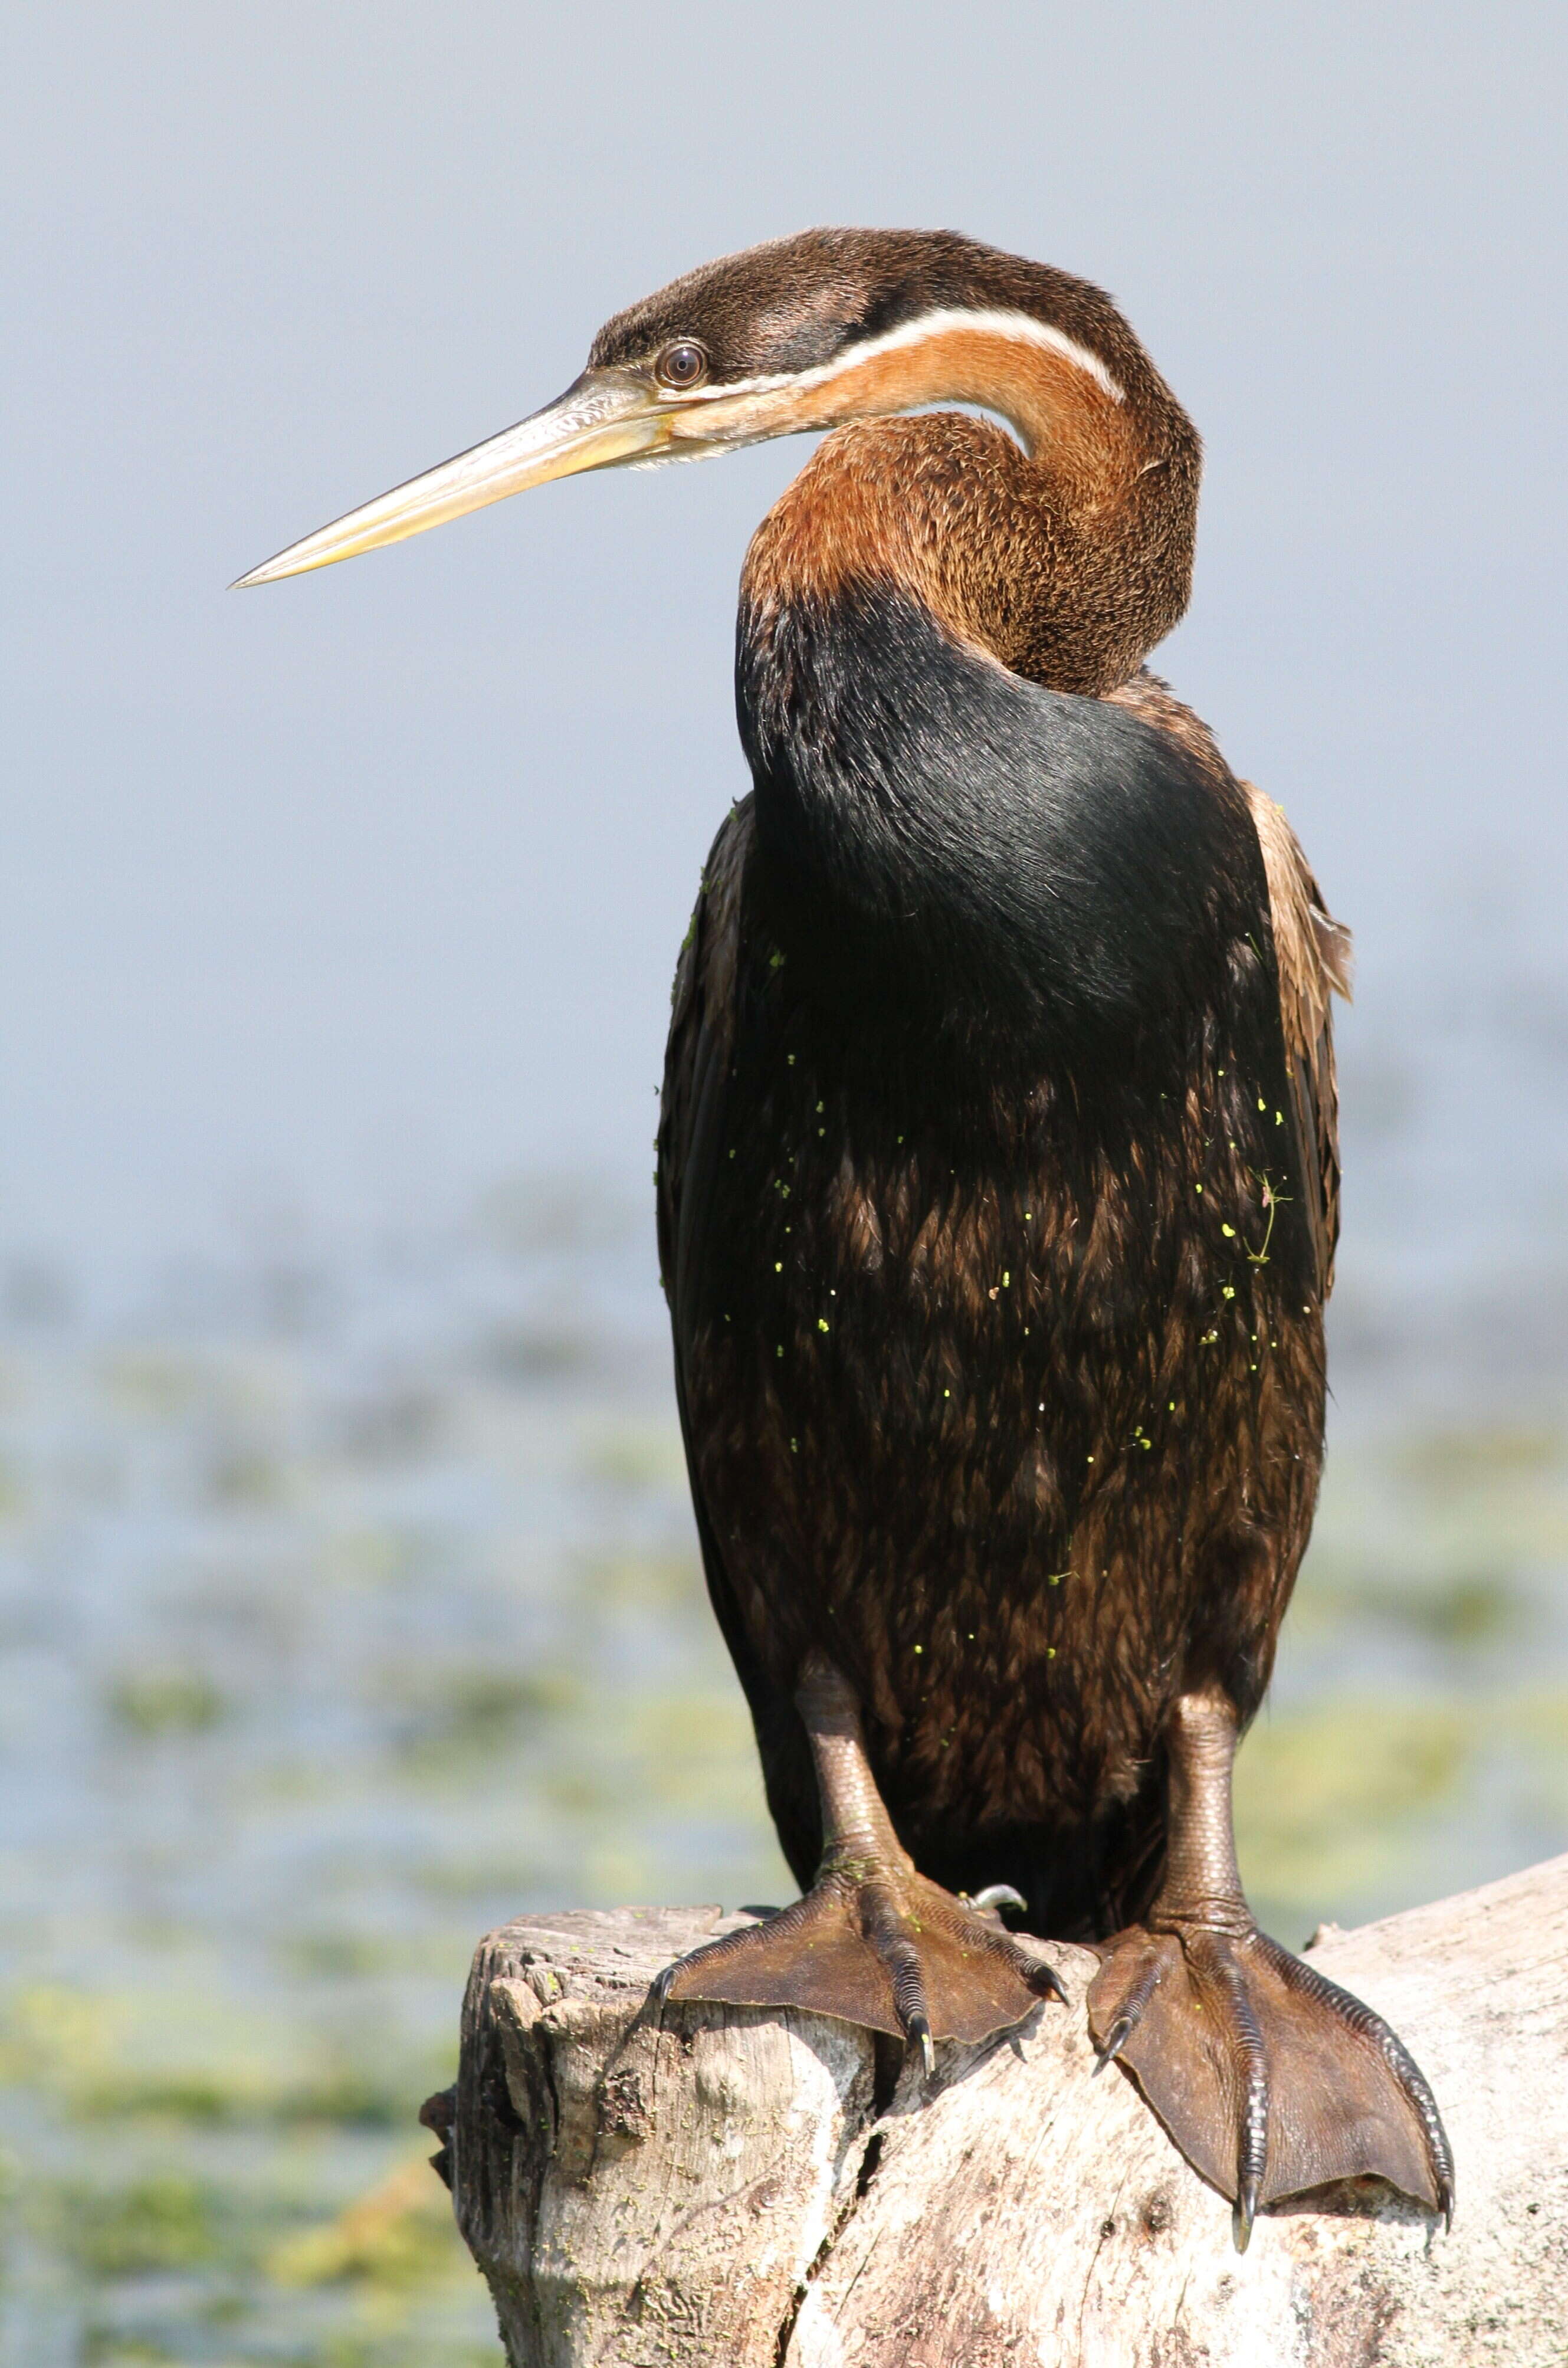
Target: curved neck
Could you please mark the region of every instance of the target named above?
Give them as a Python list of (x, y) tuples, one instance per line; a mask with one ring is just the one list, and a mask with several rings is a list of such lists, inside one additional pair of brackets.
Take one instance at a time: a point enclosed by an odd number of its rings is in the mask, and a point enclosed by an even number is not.
[[(792, 401), (798, 426), (840, 424), (763, 522), (746, 555), (742, 602), (758, 616), (797, 601), (831, 601), (864, 588), (897, 588), (924, 605), (951, 636), (981, 648), (1012, 671), (1055, 689), (1102, 695), (1126, 679), (1183, 614), (1188, 596), (1201, 450), (1194, 428), (1132, 338), (1110, 358), (1029, 315), (981, 313), (936, 316), (915, 336), (878, 341)], [(916, 403), (971, 401), (1011, 420), (1024, 446), (992, 423), (955, 412), (892, 418)]]

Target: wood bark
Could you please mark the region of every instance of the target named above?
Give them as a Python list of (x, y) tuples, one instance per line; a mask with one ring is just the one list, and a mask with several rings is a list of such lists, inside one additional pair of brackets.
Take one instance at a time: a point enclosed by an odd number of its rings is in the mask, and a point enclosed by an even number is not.
[(1480, 1890), (1353, 1931), (1320, 1934), (1311, 1961), (1388, 2017), (1432, 2079), (1456, 2149), (1459, 2204), (1451, 2235), (1377, 2181), (1350, 2182), (1263, 2214), (1244, 2258), (1233, 2249), (1228, 2205), (1187, 2168), (1118, 2067), (1096, 2073), (1081, 2000), (1095, 1962), (1086, 1951), (1040, 1944), (1073, 1998), (978, 2048), (942, 2047), (930, 2080), (864, 2032), (807, 2014), (706, 2006), (648, 2008), (648, 1984), (671, 1957), (736, 1921), (710, 1907), (525, 1918), (491, 1935), (478, 1949), (465, 2004), (458, 2089), (426, 2110), (444, 2135), (460, 2228), (492, 2287), (512, 2368), (1454, 2368), (1494, 2361), (1541, 2368), (1568, 2362), (1568, 1856)]

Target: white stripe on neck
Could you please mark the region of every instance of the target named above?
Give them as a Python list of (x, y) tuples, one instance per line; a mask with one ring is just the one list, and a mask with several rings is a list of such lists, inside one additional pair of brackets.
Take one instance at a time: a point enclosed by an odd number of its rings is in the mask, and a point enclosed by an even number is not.
[(716, 400), (789, 388), (802, 389), (823, 385), (859, 365), (957, 330), (998, 336), (1055, 353), (1086, 373), (1113, 402), (1124, 403), (1126, 393), (1100, 358), (1053, 325), (1017, 310), (951, 306), (930, 311), (866, 341), (848, 347), (830, 361), (797, 371), (760, 375), (744, 381), (716, 383), (681, 395), (682, 403)]

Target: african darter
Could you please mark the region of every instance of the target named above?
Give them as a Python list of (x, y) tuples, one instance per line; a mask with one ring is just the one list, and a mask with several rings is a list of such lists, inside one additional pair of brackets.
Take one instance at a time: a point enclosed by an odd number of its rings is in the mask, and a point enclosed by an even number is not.
[(1089, 2020), (1198, 2169), (1233, 2199), (1241, 2245), (1260, 2203), (1345, 2176), (1373, 2172), (1449, 2214), (1452, 2157), (1427, 2084), (1385, 2024), (1257, 1930), (1240, 1882), (1232, 1835), (1231, 1764), (1266, 1687), (1318, 1488), (1337, 1172), (1329, 990), (1345, 987), (1346, 951), (1279, 808), (1232, 775), (1206, 728), (1142, 663), (1187, 607), (1200, 459), (1194, 428), (1111, 302), (1074, 278), (950, 234), (820, 229), (717, 261), (609, 320), (574, 386), (534, 417), (317, 532), (243, 580), (268, 581), (374, 548), (548, 479), (603, 466), (700, 457), (800, 430), (832, 430), (755, 534), (742, 576), (735, 667), (740, 731), (755, 785), (719, 830), (679, 962), (662, 1101), (657, 1216), (681, 1414), (709, 1589), (752, 1710), (771, 1810), (802, 1899), (672, 1968), (667, 1996), (815, 2009), (918, 2043), (981, 2039), (1060, 1988), (1001, 1924), (1010, 1900), (1032, 1932), (1096, 1944)]

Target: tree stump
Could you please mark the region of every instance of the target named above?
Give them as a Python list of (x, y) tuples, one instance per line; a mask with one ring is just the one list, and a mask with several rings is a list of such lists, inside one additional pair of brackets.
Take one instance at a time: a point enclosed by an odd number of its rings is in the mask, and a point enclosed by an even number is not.
[(671, 1957), (739, 1921), (709, 1907), (528, 1917), (493, 1933), (478, 1950), (464, 2007), (459, 2086), (426, 2108), (443, 2138), (460, 2231), (492, 2287), (512, 2368), (1472, 2368), (1480, 2362), (1556, 2368), (1568, 2360), (1568, 1856), (1483, 1889), (1356, 1930), (1320, 1934), (1311, 1960), (1391, 2020), (1432, 2080), (1456, 2150), (1459, 2204), (1451, 2235), (1378, 2181), (1353, 2181), (1261, 2214), (1246, 2256), (1233, 2252), (1228, 2205), (1189, 2169), (1118, 2068), (1096, 2072), (1081, 2001), (1095, 1962), (1085, 1950), (1040, 1944), (1072, 1997), (979, 2048), (942, 2047), (930, 2080), (866, 2032), (809, 2014), (699, 2005), (649, 2009), (648, 1984)]

